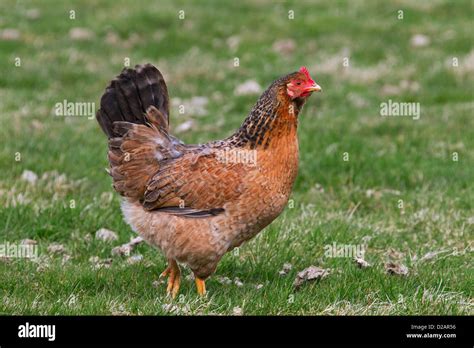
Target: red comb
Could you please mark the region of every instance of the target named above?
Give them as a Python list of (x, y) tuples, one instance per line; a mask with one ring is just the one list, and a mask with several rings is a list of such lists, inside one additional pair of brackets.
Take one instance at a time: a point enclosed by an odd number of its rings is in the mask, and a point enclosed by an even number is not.
[(310, 81), (314, 82), (311, 77), (308, 70), (305, 66), (304, 66), (300, 68), (299, 72), (304, 74)]

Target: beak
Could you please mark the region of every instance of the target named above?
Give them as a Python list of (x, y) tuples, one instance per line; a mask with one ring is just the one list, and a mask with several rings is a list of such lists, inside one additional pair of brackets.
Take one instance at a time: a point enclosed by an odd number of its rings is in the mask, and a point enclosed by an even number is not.
[(318, 92), (322, 91), (321, 87), (316, 83), (313, 84), (313, 85), (305, 89), (307, 90), (304, 91), (309, 92)]

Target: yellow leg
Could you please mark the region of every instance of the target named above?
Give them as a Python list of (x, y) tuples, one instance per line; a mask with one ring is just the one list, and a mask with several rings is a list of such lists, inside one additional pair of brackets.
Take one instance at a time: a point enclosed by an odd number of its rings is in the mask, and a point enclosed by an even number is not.
[(197, 286), (197, 291), (200, 296), (204, 296), (206, 292), (205, 281), (196, 276), (195, 278), (196, 288)]
[(180, 270), (178, 265), (176, 261), (172, 259), (168, 259), (168, 267), (161, 273), (160, 278), (163, 277), (168, 276), (167, 293), (167, 294), (172, 296), (173, 300), (176, 297), (179, 291), (180, 285)]

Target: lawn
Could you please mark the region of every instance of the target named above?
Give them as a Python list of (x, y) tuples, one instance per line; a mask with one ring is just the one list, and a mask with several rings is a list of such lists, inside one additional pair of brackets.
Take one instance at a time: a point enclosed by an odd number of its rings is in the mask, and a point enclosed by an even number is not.
[[(409, 315), (474, 314), (473, 286), (474, 186), (474, 61), (472, 1), (299, 1), (295, 2), (245, 1), (77, 1), (72, 4), (60, 1), (5, 1), (0, 2), (0, 244), (18, 244), (27, 238), (36, 242), (39, 258), (0, 258), (0, 314), (133, 315), (205, 314), (230, 315)], [(120, 197), (113, 190), (107, 172), (106, 139), (93, 117), (56, 117), (55, 104), (65, 101), (97, 103), (107, 84), (129, 61), (132, 66), (150, 61), (164, 73), (172, 99), (171, 126), (185, 143), (200, 143), (229, 136), (239, 126), (260, 94), (235, 92), (248, 80), (265, 89), (272, 81), (305, 65), (324, 91), (311, 97), (299, 118), (300, 170), (287, 210), (253, 240), (223, 258), (215, 275), (207, 281), (208, 296), (199, 298), (186, 268), (179, 298), (170, 300), (158, 278), (167, 261), (153, 248), (142, 243), (131, 253), (137, 257), (112, 256), (111, 249), (136, 237), (120, 215)], [(381, 102), (419, 102), (420, 116), (381, 117)], [(351, 254), (333, 258), (327, 252), (328, 247), (360, 246), (370, 267), (359, 269)], [(312, 265), (329, 270), (329, 276), (294, 288), (296, 273)], [(101, 227), (116, 232), (118, 240), (107, 242), (94, 237)], [(408, 274), (388, 274), (386, 265), (405, 266)], [(179, 113), (179, 105), (186, 105), (187, 112)]]

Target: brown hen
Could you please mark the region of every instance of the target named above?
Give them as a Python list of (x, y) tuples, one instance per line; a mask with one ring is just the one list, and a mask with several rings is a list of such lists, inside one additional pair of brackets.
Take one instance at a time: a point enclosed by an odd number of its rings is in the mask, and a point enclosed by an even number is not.
[(150, 244), (159, 248), (168, 260), (168, 268), (161, 274), (169, 277), (167, 292), (175, 297), (180, 287), (180, 270), (177, 262), (188, 265), (194, 273), (199, 295), (205, 293), (205, 279), (215, 272), (218, 263), (224, 254), (253, 237), (276, 218), (283, 210), (288, 200), (298, 169), (297, 118), (306, 100), (312, 92), (321, 90), (304, 67), (273, 82), (259, 99), (240, 128), (229, 138), (200, 145), (186, 145), (169, 133), (169, 99), (166, 85), (162, 75), (153, 65), (139, 65), (134, 69), (124, 69), (121, 74), (110, 83), (101, 99), (101, 106), (96, 115), (101, 128), (109, 138), (109, 160), (114, 189), (124, 197), (122, 208), (125, 219), (133, 229)]

